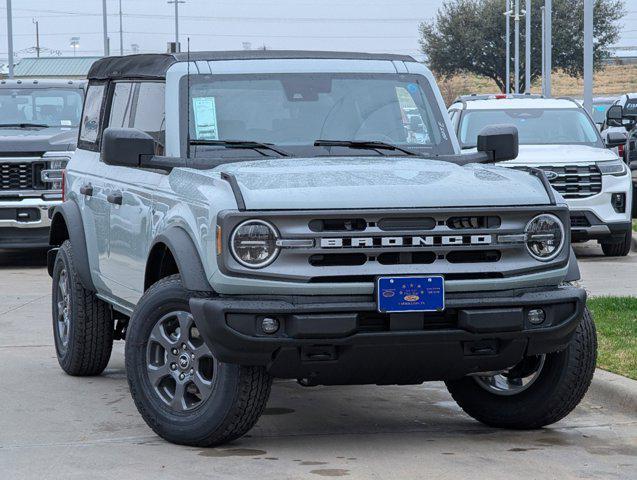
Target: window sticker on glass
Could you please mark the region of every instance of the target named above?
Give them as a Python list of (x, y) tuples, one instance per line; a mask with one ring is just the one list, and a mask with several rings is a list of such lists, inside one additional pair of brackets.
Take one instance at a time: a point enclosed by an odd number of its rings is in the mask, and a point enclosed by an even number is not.
[(196, 139), (203, 140), (218, 140), (218, 133), (216, 109), (215, 97), (196, 97), (192, 99), (195, 125), (195, 133)]

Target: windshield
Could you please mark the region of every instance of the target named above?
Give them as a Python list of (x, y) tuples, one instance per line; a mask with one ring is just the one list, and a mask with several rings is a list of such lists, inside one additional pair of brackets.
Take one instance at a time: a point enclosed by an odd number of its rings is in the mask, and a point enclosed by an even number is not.
[(78, 88), (1, 88), (0, 93), (0, 125), (37, 124), (55, 127), (78, 127), (82, 108), (82, 90)]
[(607, 102), (601, 102), (593, 103), (592, 110), (592, 117), (595, 124), (601, 124), (605, 122), (606, 118), (606, 112), (608, 109), (614, 103), (612, 100)]
[(578, 109), (537, 109), (474, 110), (463, 112), (459, 132), (460, 141), (463, 148), (471, 148), (476, 146), (477, 136), (485, 126), (497, 124), (514, 124), (518, 129), (520, 144), (535, 145), (568, 144), (578, 144), (596, 146), (600, 146), (600, 139), (596, 128), (587, 115)]
[(324, 151), (328, 147), (314, 146), (315, 140), (374, 141), (409, 147), (418, 152), (442, 154), (454, 153), (440, 110), (426, 78), (416, 75), (380, 74), (322, 74), (212, 75), (191, 76), (190, 102), (190, 139), (194, 141), (219, 140), (236, 140), (266, 143), (283, 146), (289, 152), (295, 152), (294, 146)]

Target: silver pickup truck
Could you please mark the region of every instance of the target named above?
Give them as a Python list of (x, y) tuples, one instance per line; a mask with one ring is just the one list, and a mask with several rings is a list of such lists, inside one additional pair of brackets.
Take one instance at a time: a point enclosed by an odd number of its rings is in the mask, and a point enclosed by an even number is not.
[(222, 444), (243, 435), (256, 423), (267, 401), (273, 378), (296, 379), (302, 386), (356, 384), (415, 384), (443, 379), (455, 400), (468, 414), (489, 425), (510, 428), (538, 428), (563, 418), (580, 402), (591, 380), (596, 361), (596, 329), (585, 305), (585, 291), (571, 284), (580, 276), (570, 245), (569, 208), (539, 170), (517, 171), (493, 165), (517, 156), (517, 129), (505, 125), (488, 127), (479, 135), (476, 154), (462, 155), (432, 74), (412, 57), (355, 53), (276, 51), (141, 55), (105, 58), (91, 68), (77, 151), (66, 168), (65, 202), (53, 212), (49, 269), (53, 279), (53, 328), (59, 364), (70, 375), (97, 375), (107, 367), (114, 339), (126, 339), (126, 368), (131, 393), (142, 417), (162, 437), (180, 444), (206, 446)]
[(48, 246), (50, 220), (47, 212), (62, 201), (62, 171), (76, 146), (80, 116), (82, 110), (85, 81), (42, 79), (0, 80), (0, 249), (44, 248)]

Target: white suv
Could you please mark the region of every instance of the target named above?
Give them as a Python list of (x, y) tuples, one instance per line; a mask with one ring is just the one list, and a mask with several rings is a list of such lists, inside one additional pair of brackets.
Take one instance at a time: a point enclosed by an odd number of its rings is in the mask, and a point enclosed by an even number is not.
[(571, 210), (571, 229), (573, 241), (598, 240), (606, 256), (625, 256), (630, 252), (632, 234), (631, 215), (632, 189), (630, 172), (626, 165), (610, 147), (617, 146), (603, 141), (591, 118), (576, 101), (569, 99), (550, 99), (532, 95), (471, 95), (458, 98), (449, 108), (449, 113), (464, 153), (475, 151), (477, 135), (486, 125), (501, 124), (513, 124), (519, 129), (519, 157), (502, 165), (516, 168), (533, 167), (542, 169), (555, 189), (565, 198)]

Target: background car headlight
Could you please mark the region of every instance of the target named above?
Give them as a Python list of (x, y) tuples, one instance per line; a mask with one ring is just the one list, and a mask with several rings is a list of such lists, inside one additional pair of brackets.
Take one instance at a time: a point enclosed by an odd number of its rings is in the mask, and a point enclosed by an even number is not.
[(47, 160), (47, 169), (42, 172), (42, 180), (47, 184), (47, 188), (51, 190), (61, 190), (62, 186), (62, 171), (66, 166), (68, 162), (68, 158), (55, 158)]
[(279, 252), (276, 242), (278, 238), (278, 233), (274, 227), (268, 222), (261, 220), (248, 220), (237, 226), (231, 235), (230, 242), (231, 251), (235, 259), (242, 265), (252, 268), (262, 268), (274, 261)]
[(527, 224), (525, 231), (527, 237), (526, 242), (527, 249), (532, 256), (537, 259), (543, 261), (547, 261), (553, 259), (560, 253), (565, 241), (564, 227), (560, 219), (553, 215), (547, 214), (543, 214), (535, 217)]
[(625, 174), (627, 170), (626, 164), (621, 160), (615, 160), (617, 161), (600, 162), (596, 163), (597, 166), (602, 174), (603, 175), (608, 175), (621, 176)]

